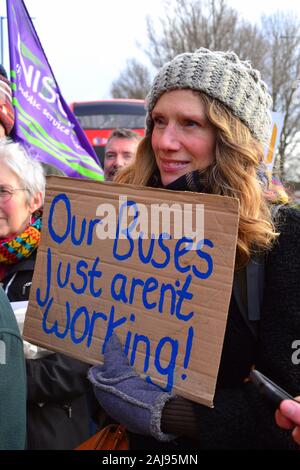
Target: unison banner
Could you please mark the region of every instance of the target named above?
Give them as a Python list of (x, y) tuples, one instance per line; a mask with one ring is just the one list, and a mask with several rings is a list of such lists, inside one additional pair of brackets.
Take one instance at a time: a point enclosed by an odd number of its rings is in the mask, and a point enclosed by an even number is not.
[(59, 88), (24, 3), (22, 0), (7, 0), (7, 7), (11, 77), (13, 93), (13, 101), (16, 117), (13, 132), (13, 138), (29, 146), (31, 155), (42, 162), (54, 165), (64, 171), (69, 176), (103, 180), (103, 172), (97, 161), (97, 158), (84, 133), (60, 92)]

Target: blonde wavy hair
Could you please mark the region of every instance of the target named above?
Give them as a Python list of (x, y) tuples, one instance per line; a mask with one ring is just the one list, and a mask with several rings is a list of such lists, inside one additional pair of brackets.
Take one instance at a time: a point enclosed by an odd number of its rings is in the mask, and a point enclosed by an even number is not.
[[(247, 264), (252, 254), (265, 252), (270, 249), (277, 236), (270, 212), (270, 206), (266, 199), (262, 185), (257, 176), (257, 170), (263, 159), (263, 148), (251, 134), (248, 128), (226, 108), (223, 104), (201, 92), (195, 91), (202, 101), (207, 117), (216, 129), (216, 137), (215, 160), (209, 167), (198, 174), (205, 192), (238, 198), (240, 203), (240, 213), (236, 259), (236, 269), (240, 269)], [(115, 182), (147, 186), (152, 180), (154, 175), (159, 173), (151, 143), (151, 135), (146, 135), (139, 144), (135, 161), (131, 166), (127, 167), (115, 177)]]

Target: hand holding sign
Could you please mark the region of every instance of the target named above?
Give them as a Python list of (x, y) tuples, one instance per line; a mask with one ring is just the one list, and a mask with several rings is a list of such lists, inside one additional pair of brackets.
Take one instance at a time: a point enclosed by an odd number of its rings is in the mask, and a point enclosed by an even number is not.
[(164, 392), (156, 385), (148, 383), (139, 376), (129, 364), (128, 360), (122, 350), (122, 346), (117, 336), (113, 335), (108, 342), (104, 354), (104, 366), (95, 366), (90, 369), (88, 377), (94, 387), (94, 391), (98, 400), (101, 405), (109, 415), (124, 424), (129, 431), (146, 435), (151, 435), (161, 441), (168, 441), (176, 437), (171, 435), (162, 433), (160, 429), (160, 420), (162, 410), (165, 404), (172, 396), (171, 394)]

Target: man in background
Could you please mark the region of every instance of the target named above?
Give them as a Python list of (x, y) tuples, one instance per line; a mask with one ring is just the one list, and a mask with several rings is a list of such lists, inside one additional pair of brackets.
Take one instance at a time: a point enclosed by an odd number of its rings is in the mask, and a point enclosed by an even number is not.
[(106, 181), (112, 181), (117, 171), (133, 163), (135, 158), (136, 150), (141, 137), (139, 134), (128, 129), (122, 128), (117, 128), (110, 135), (105, 148), (104, 167), (104, 175)]

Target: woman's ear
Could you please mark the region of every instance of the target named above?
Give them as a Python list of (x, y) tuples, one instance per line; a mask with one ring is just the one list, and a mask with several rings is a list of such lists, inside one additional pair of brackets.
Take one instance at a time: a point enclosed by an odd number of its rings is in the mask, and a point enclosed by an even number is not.
[(42, 206), (43, 197), (41, 192), (37, 192), (35, 196), (32, 197), (30, 202), (29, 206), (31, 213), (33, 213)]

